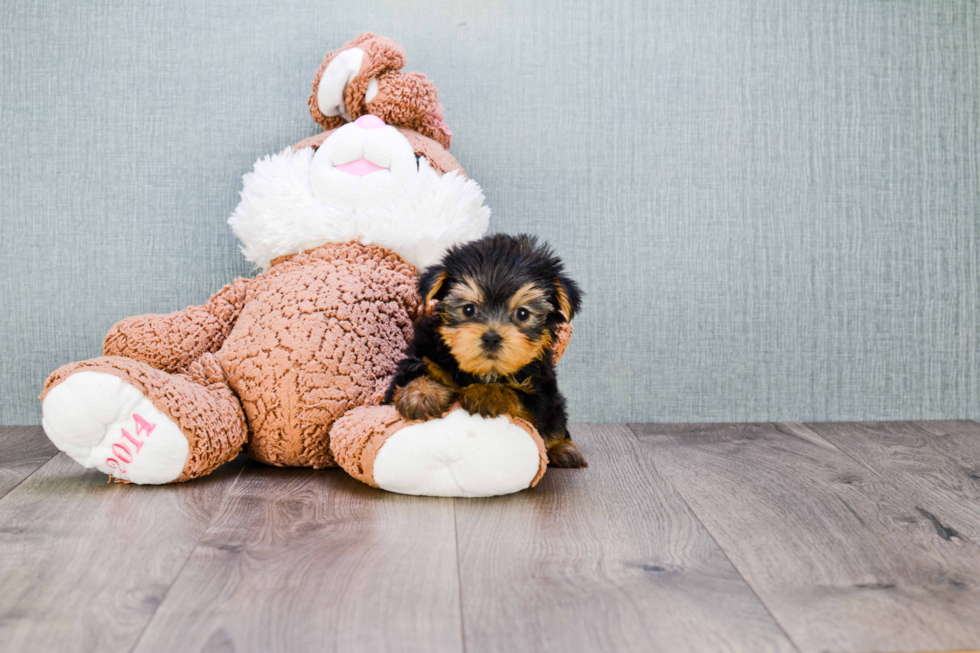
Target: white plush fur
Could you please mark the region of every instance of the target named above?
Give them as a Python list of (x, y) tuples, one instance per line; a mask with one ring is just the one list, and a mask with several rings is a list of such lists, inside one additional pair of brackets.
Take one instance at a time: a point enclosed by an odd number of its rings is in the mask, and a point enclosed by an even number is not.
[(443, 418), (406, 426), (391, 436), (378, 452), (373, 467), (374, 480), (382, 489), (403, 494), (448, 497), (482, 497), (508, 494), (528, 488), (539, 469), (539, 450), (527, 432), (509, 422), (506, 417), (487, 419), (459, 409)]
[[(111, 374), (83, 371), (68, 377), (48, 393), (42, 405), (44, 430), (53, 443), (72, 458), (87, 468), (94, 467), (105, 473), (138, 484), (163, 484), (174, 480), (182, 473), (189, 451), (188, 441), (178, 426), (162, 413), (137, 389)], [(148, 434), (142, 431), (135, 422), (134, 415), (138, 415), (153, 427)], [(132, 442), (124, 437), (123, 429), (141, 445), (138, 451)], [(131, 458), (130, 462), (120, 461), (119, 450)], [(121, 445), (125, 450), (113, 449), (113, 445)]]
[[(240, 240), (245, 258), (263, 270), (278, 256), (297, 253), (330, 242), (356, 241), (388, 247), (421, 270), (437, 262), (451, 245), (471, 241), (486, 233), (490, 212), (478, 183), (454, 172), (442, 176), (423, 158), (417, 162), (409, 142), (395, 128), (362, 129), (352, 122), (335, 131), (316, 152), (311, 148), (282, 152), (256, 161), (253, 172), (245, 175), (241, 201), (228, 222)], [(341, 172), (336, 166), (363, 158), (386, 169), (361, 177)]]

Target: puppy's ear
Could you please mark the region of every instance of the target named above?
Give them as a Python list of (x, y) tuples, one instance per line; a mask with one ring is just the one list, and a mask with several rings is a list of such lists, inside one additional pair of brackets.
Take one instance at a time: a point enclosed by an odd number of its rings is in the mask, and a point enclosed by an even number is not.
[(582, 292), (576, 283), (569, 278), (563, 275), (559, 275), (554, 281), (554, 285), (556, 289), (555, 300), (558, 309), (564, 317), (566, 321), (570, 321), (579, 310), (581, 304)]
[(423, 306), (427, 306), (433, 299), (442, 299), (448, 289), (445, 284), (448, 275), (444, 267), (440, 266), (433, 266), (424, 272), (419, 279), (418, 286), (419, 295), (423, 301)]

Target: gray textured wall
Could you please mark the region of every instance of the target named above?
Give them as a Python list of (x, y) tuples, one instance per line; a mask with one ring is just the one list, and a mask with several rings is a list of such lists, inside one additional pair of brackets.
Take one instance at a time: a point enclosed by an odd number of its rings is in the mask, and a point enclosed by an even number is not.
[(417, 5), (373, 1), (204, 3), (194, 0), (133, 2), (4, 2), (0, 49), (0, 424), (38, 422), (37, 394), (46, 375), (61, 363), (98, 355), (102, 336), (115, 321), (138, 312), (166, 312), (203, 301), (226, 281), (249, 272), (225, 223), (254, 159), (317, 132), (304, 106), (312, 75), (325, 52), (365, 29), (393, 37), (407, 48), (410, 66), (436, 80), (455, 134), (453, 151), (489, 196), (495, 230), (536, 232), (553, 242), (589, 295), (561, 375), (575, 421), (811, 420), (978, 417), (978, 212), (980, 208), (980, 7), (970, 1), (742, 0), (572, 3), (559, 0), (518, 4), (455, 0)]

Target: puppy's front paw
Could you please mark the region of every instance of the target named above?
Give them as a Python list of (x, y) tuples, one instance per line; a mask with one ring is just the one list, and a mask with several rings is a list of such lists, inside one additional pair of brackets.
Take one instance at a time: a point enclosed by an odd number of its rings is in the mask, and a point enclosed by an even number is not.
[(510, 414), (514, 416), (523, 416), (524, 410), (516, 393), (510, 388), (501, 384), (478, 384), (465, 387), (460, 391), (459, 400), (462, 407), (471, 414), (477, 414), (487, 418), (493, 418), (506, 414)]
[(547, 454), (550, 466), (562, 468), (583, 468), (588, 467), (588, 463), (575, 444), (571, 440), (565, 439), (555, 444), (547, 446)]
[(421, 421), (441, 417), (453, 402), (453, 392), (447, 387), (428, 377), (418, 377), (405, 386), (396, 390), (394, 397), (397, 411), (403, 418), (413, 421)]

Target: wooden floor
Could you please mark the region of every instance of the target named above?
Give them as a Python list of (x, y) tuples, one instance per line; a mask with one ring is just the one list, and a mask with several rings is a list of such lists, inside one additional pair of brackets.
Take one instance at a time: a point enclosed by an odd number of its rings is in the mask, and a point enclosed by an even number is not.
[(177, 486), (149, 487), (114, 485), (55, 451), (37, 427), (0, 427), (0, 651), (401, 651), (448, 652), (516, 651), (761, 652), (939, 651), (980, 649), (980, 424), (959, 421), (846, 424), (616, 425), (573, 427), (573, 434), (592, 464), (588, 470), (549, 470), (538, 489), (496, 499), (427, 499), (390, 494), (356, 483), (339, 470), (282, 470), (239, 459), (205, 479)]

